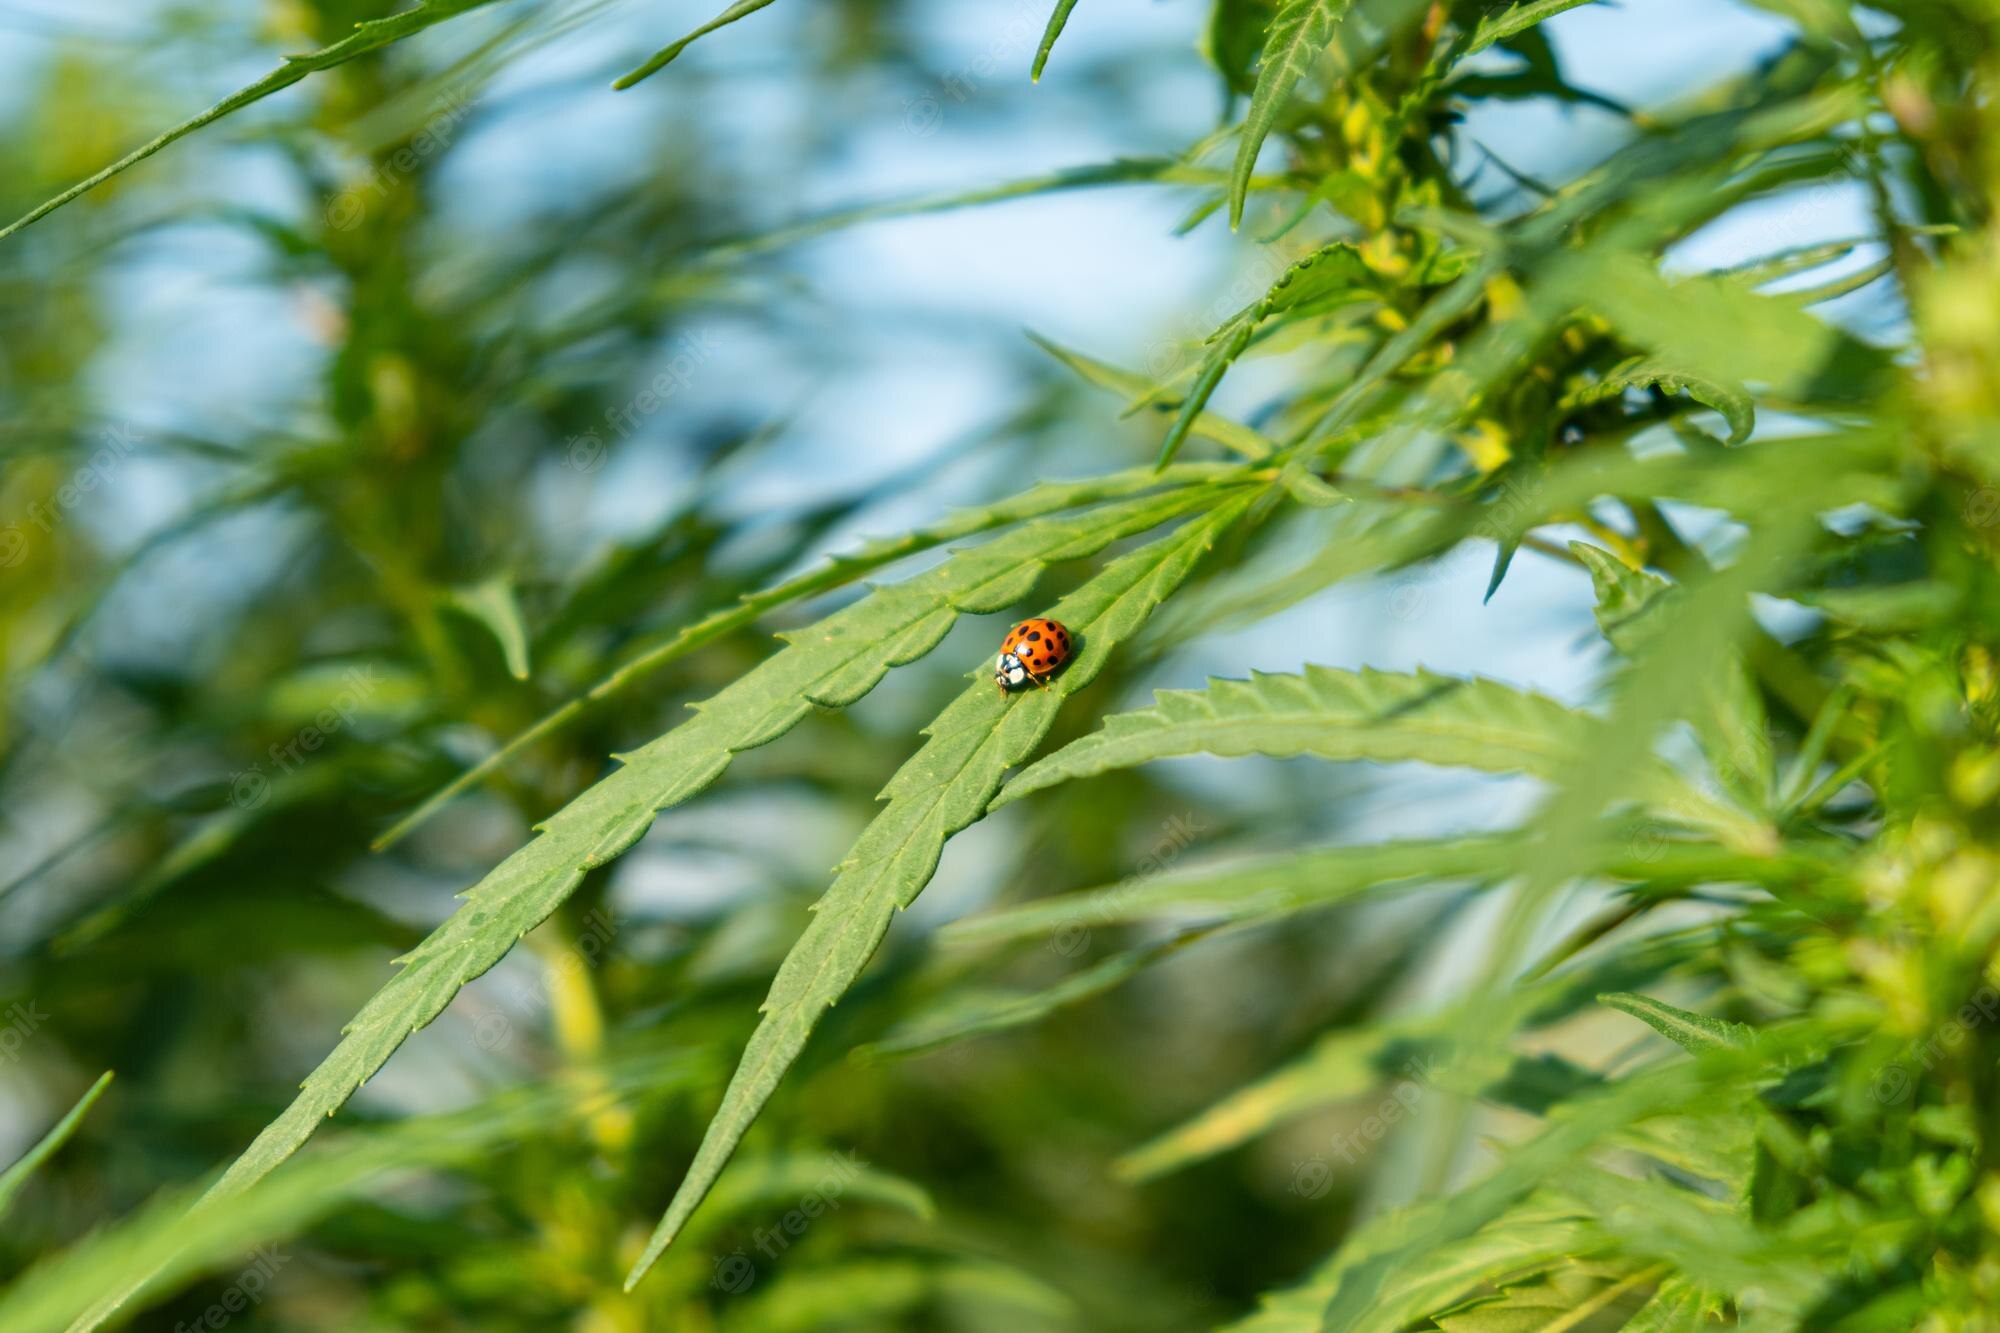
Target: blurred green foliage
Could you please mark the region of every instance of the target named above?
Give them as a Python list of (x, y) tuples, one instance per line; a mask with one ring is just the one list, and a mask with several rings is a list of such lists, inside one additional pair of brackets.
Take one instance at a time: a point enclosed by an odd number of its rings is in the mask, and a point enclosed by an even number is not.
[[(609, 91), (511, 78), (556, 38), (616, 20), (610, 6), (271, 4), (253, 40), (222, 5), (145, 16), (169, 70), (291, 59), (93, 183), (186, 89), (122, 79), (113, 46), (62, 54), (5, 138), (4, 302), (0, 774), (13, 862), (0, 882), (0, 1049), (26, 1158), (0, 1182), (0, 1327), (692, 1329), (1982, 1329), (2000, 1306), (1995, 870), (2000, 516), (2000, 125), (1991, 124), (2000, 14), (1980, 0), (1769, 0), (1783, 37), (1666, 104), (1638, 107), (1573, 81), (1543, 26), (1587, 0), (1218, 0), (1192, 31), (1225, 114), (1174, 157), (1144, 157), (1148, 64), (1080, 69), (1132, 157), (835, 214), (772, 204), (713, 131), (753, 73), (617, 54), (659, 125), (613, 179), (469, 205), (453, 181), (490, 120)], [(1046, 340), (1005, 419), (904, 470), (836, 467), (798, 449), (798, 410), (753, 419), (686, 390), (719, 367), (717, 316), (779, 347), (837, 344), (792, 248), (881, 218), (1111, 184), (1167, 194), (1195, 233), (1240, 223), (1241, 291), (1135, 368)], [(1241, 657), (1254, 628), (1372, 578), (1375, 615), (1464, 550), (1490, 557), (1489, 599), (1529, 560), (1559, 562), (1594, 608), (1606, 671), (1584, 707), (1495, 677)], [(189, 428), (135, 428), (105, 385), (148, 244), (224, 245), (315, 340), (314, 370), (283, 400), (200, 404)], [(820, 149), (842, 146), (841, 95), (923, 60), (916, 6), (844, 0), (793, 29)], [(1484, 110), (1587, 108), (1611, 131), (1556, 180), (1510, 166), (1474, 132)], [(998, 692), (986, 663), (1007, 616), (1057, 615), (1079, 647), (1047, 691)], [(1418, 788), (1416, 833), (1377, 836), (1362, 792), (1387, 763), (1515, 779)], [(1130, 707), (1133, 690), (1193, 651), (1236, 653), (1229, 678)], [(1768, 219), (1799, 202), (1852, 204), (1855, 235), (1800, 243)], [(1033, 23), (1034, 70), (1053, 84), (1096, 0)], [(746, 2), (694, 35), (751, 54), (777, 9)], [(944, 866), (963, 922), (898, 921)], [(241, 196), (210, 181), (221, 139), (267, 174)], [(1265, 404), (1247, 419), (1220, 410), (1217, 391), (1254, 368)], [(746, 499), (761, 478), (804, 476), (781, 504)], [(130, 493), (169, 496), (170, 517), (131, 522)], [(632, 465), (650, 445), (675, 479), (647, 489)], [(643, 526), (606, 521), (606, 496), (645, 502)], [(1728, 230), (1742, 255), (1710, 264), (1696, 242)], [(934, 477), (976, 472), (941, 517)], [(953, 100), (968, 74), (924, 71)]]

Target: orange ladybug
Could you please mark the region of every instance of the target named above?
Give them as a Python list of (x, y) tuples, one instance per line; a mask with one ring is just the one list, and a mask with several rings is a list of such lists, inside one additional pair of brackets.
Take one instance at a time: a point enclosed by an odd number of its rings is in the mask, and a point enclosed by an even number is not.
[(1053, 619), (1037, 618), (1025, 621), (1012, 628), (1004, 640), (996, 664), (995, 679), (1002, 693), (1021, 687), (1031, 679), (1046, 688), (1047, 677), (1058, 671), (1071, 655), (1072, 639), (1066, 627)]

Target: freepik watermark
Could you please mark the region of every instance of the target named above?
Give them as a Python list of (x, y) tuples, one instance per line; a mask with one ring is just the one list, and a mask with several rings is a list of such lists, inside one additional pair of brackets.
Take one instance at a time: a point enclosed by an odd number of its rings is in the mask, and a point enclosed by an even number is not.
[(12, 1063), (18, 1061), (29, 1040), (51, 1016), (40, 1009), (33, 1000), (12, 1003), (0, 1017), (6, 1020), (5, 1025), (0, 1027), (0, 1062)]
[[(820, 1217), (841, 1207), (841, 1199), (864, 1167), (853, 1149), (843, 1153), (829, 1153), (827, 1169), (813, 1187), (772, 1226), (759, 1226), (752, 1231), (752, 1244), (768, 1260), (775, 1260)], [(739, 1249), (716, 1260), (710, 1286), (728, 1294), (740, 1294), (753, 1286), (758, 1276), (756, 1264), (745, 1251)]]
[(198, 1333), (202, 1330), (221, 1330), (238, 1314), (251, 1307), (260, 1305), (276, 1273), (289, 1262), (291, 1257), (268, 1247), (251, 1251), (252, 1262), (220, 1296), (196, 1318), (175, 1323), (174, 1333)]
[[(1401, 1068), (1399, 1077), (1381, 1103), (1350, 1133), (1336, 1132), (1329, 1141), (1330, 1155), (1348, 1166), (1356, 1165), (1386, 1138), (1392, 1128), (1416, 1109), (1428, 1092), (1435, 1062), (1428, 1054), (1410, 1058)], [(1317, 1155), (1294, 1164), (1290, 1189), (1306, 1199), (1317, 1199), (1325, 1195), (1332, 1185), (1333, 1167), (1328, 1155)]]
[(343, 687), (332, 703), (315, 715), (314, 720), (285, 741), (273, 743), (268, 749), (269, 772), (264, 764), (255, 764), (234, 774), (230, 782), (230, 802), (240, 809), (256, 809), (269, 798), (272, 777), (290, 774), (305, 764), (334, 735), (349, 726), (379, 685), (373, 665), (351, 667), (342, 675)]
[(687, 387), (714, 356), (712, 332), (704, 330), (683, 335), (674, 341), (667, 366), (652, 377), (642, 389), (623, 404), (605, 410), (603, 431), (592, 429), (570, 437), (565, 444), (564, 463), (579, 473), (594, 473), (603, 466), (608, 456), (609, 443), (621, 442), (635, 432), (644, 421), (664, 408), (675, 396)]
[(25, 559), (34, 533), (51, 536), (63, 515), (104, 484), (137, 449), (138, 439), (130, 429), (119, 424), (102, 428), (99, 446), (48, 499), (35, 501), (29, 506), (25, 521), (0, 528), (0, 568), (14, 568)]
[(994, 33), (976, 57), (941, 77), (933, 87), (904, 101), (902, 123), (911, 133), (925, 137), (935, 132), (945, 119), (947, 106), (962, 106), (978, 95), (980, 88), (1007, 70), (1025, 69), (1046, 23), (1046, 8), (1039, 11), (1024, 0), (1017, 0), (1007, 18), (993, 29)]
[(1149, 881), (1167, 871), (1207, 828), (1192, 811), (1169, 818), (1162, 827), (1161, 835), (1150, 852), (1140, 859), (1133, 875), (1121, 882), (1115, 890), (1097, 905), (1088, 919), (1065, 922), (1052, 931), (1047, 947), (1063, 957), (1073, 957), (1087, 947), (1094, 926), (1107, 925), (1119, 919), (1129, 899)]
[(351, 230), (365, 218), (370, 203), (384, 198), (398, 181), (413, 174), (428, 159), (449, 147), (474, 103), (462, 90), (451, 90), (435, 102), (423, 128), (404, 145), (374, 164), (362, 179), (340, 190), (329, 199), (324, 210), (328, 223), (338, 231)]
[(1934, 1069), (1947, 1055), (1956, 1051), (1973, 1031), (2000, 1016), (2000, 988), (1988, 984), (1983, 986), (1924, 1042), (1911, 1050), (1902, 1059), (1885, 1064), (1874, 1078), (1873, 1093), (1878, 1103), (1884, 1106), (1898, 1105), (1909, 1097), (1917, 1077)]

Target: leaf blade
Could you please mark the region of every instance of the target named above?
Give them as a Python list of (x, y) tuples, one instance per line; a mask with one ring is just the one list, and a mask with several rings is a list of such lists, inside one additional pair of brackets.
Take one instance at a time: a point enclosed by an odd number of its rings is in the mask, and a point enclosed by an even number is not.
[(1050, 613), (1070, 626), (1081, 650), (1050, 688), (1017, 696), (997, 696), (984, 678), (974, 683), (927, 728), (929, 740), (882, 789), (888, 804), (861, 835), (832, 885), (815, 906), (812, 921), (782, 962), (751, 1038), (686, 1175), (625, 1284), (630, 1291), (669, 1246), (717, 1180), (735, 1148), (805, 1045), (821, 1014), (845, 993), (873, 955), (895, 912), (912, 901), (933, 874), (947, 838), (980, 818), (1008, 768), (1029, 753), (1052, 725), (1061, 702), (1092, 679), (1116, 644), (1139, 625), (1187, 574), (1223, 529), (1240, 518), (1251, 500), (1247, 495), (1225, 501), (1206, 515), (1114, 562)]
[(1078, 0), (1057, 0), (1040, 41), (1031, 69), (1031, 81), (1038, 83), (1053, 46), (1060, 36)]
[(16, 1196), (36, 1170), (66, 1143), (113, 1079), (113, 1071), (106, 1070), (60, 1120), (19, 1159), (0, 1174), (0, 1216), (4, 1216)]
[(1310, 753), (1324, 758), (1425, 762), (1490, 771), (1553, 775), (1585, 735), (1591, 719), (1549, 698), (1486, 679), (1445, 677), (1424, 671), (1405, 674), (1308, 666), (1303, 676), (1254, 673), (1249, 681), (1213, 680), (1205, 691), (1159, 691), (1154, 707), (1108, 718), (1103, 728), (1040, 761), (1011, 781), (995, 801), (995, 807), (1059, 783), (1157, 759), (1200, 752), (1233, 757), (1255, 754), (1284, 757)]
[(638, 67), (614, 81), (613, 88), (621, 92), (633, 87), (675, 60), (693, 42), (768, 6), (774, 0), (736, 0), (714, 18), (662, 48)]
[(1332, 38), (1339, 23), (1352, 5), (1352, 0), (1289, 0), (1274, 16), (1268, 28), (1257, 81), (1243, 126), (1229, 184), (1230, 221), (1232, 228), (1239, 226), (1257, 157), (1277, 119), (1282, 103)]

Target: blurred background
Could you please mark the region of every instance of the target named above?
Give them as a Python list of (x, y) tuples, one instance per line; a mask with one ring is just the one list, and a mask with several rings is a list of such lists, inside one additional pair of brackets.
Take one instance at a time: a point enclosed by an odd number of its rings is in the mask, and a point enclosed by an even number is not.
[[(386, 852), (369, 842), (450, 778), (649, 643), (825, 556), (1046, 480), (1149, 461), (1163, 426), (1084, 383), (1025, 335), (1158, 375), (1269, 281), (1268, 218), (1184, 227), (1198, 192), (1155, 183), (1088, 188), (819, 228), (802, 223), (1125, 159), (1171, 158), (1227, 120), (1225, 93), (1195, 47), (1209, 7), (1197, 0), (1095, 0), (1079, 7), (1040, 84), (1026, 78), (1047, 4), (822, 0), (762, 10), (626, 93), (609, 81), (709, 14), (703, 4), (503, 3), (308, 81), (208, 129), (0, 246), (0, 995), (18, 1039), (0, 1042), (0, 1160), (18, 1155), (106, 1068), (118, 1078), (77, 1139), (17, 1204), (0, 1247), (8, 1271), (231, 1157), (272, 1117), (403, 953), (541, 818), (763, 655), (797, 611), (725, 637), (590, 712)], [(265, 1328), (1208, 1327), (1310, 1266), (1375, 1199), (1329, 1144), (1372, 1105), (1326, 1113), (1155, 1184), (1124, 1184), (1108, 1164), (1337, 1022), (1450, 984), (1451, 939), (1482, 921), (1432, 897), (1166, 949), (1130, 982), (1022, 1028), (906, 1058), (849, 1059), (852, 1047), (891, 1038), (910, 998), (1046, 988), (1133, 941), (1071, 934), (1001, 956), (935, 946), (931, 930), (976, 908), (1269, 845), (1501, 826), (1531, 795), (1522, 782), (1299, 762), (1179, 761), (1096, 783), (1086, 807), (1024, 802), (968, 831), (752, 1135), (746, 1169), (852, 1149), (880, 1187), (773, 1244), (800, 1188), (742, 1189), (632, 1298), (616, 1282), (684, 1167), (776, 964), (922, 724), (992, 652), (1005, 618), (969, 616), (932, 657), (739, 763), (721, 787), (676, 812), (401, 1052), (342, 1116), (353, 1123), (450, 1110), (612, 1052), (639, 1051), (665, 1073), (625, 1115), (569, 1127), (333, 1213), (294, 1241), (244, 1322)], [(10, 217), (239, 86), (392, 7), (346, 0), (0, 0), (0, 209)], [(1484, 607), (1490, 549), (1326, 592), (1245, 629), (1226, 583), (1196, 590), (1092, 690), (1098, 714), (1250, 665), (1465, 669), (1588, 701), (1603, 671), (1581, 572), (1527, 555)], [(1753, 61), (1786, 31), (1761, 9), (1706, 0), (1636, 0), (1566, 13), (1549, 27), (1572, 83), (1633, 105), (1657, 104)], [(1566, 179), (1628, 132), (1603, 109), (1482, 102), (1454, 146), (1536, 178)], [(1866, 231), (1866, 201), (1823, 187), (1754, 218), (1761, 251)], [(1239, 367), (1214, 405), (1253, 423), (1288, 376), (1282, 355)], [(139, 1325), (175, 1328), (237, 1278), (222, 1273), (161, 1302)], [(1275, 525), (1249, 559), (1267, 575), (1314, 555), (1308, 535)], [(1709, 267), (1748, 251), (1736, 214), (1683, 257)], [(1901, 318), (1863, 294), (1824, 309), (1864, 329)]]

